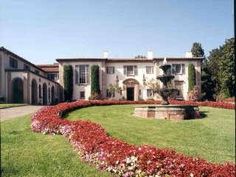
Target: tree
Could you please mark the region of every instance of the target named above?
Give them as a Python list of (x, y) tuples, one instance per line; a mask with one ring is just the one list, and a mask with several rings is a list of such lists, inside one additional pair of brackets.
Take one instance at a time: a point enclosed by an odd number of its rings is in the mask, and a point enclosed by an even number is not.
[(99, 66), (97, 65), (93, 65), (91, 68), (91, 99), (97, 99), (99, 97), (100, 93), (100, 89), (99, 76)]
[(196, 84), (196, 75), (195, 68), (193, 64), (189, 64), (188, 67), (188, 85), (189, 83), (188, 87), (188, 91), (192, 91), (194, 87)]
[(216, 92), (216, 85), (215, 81), (212, 76), (212, 74), (211, 74), (209, 69), (208, 62), (206, 61), (202, 64), (201, 81), (201, 99), (204, 100), (215, 100), (216, 94), (215, 96)]
[(204, 55), (204, 50), (202, 48), (201, 44), (196, 42), (194, 42), (191, 50), (193, 57), (203, 57)]
[(230, 38), (232, 39), (226, 40), (226, 41), (222, 48), (222, 55), (221, 59), (219, 63), (219, 84), (221, 89), (220, 92), (221, 95), (226, 98), (229, 97), (235, 96), (235, 64), (234, 55), (235, 57), (234, 48), (234, 38)]
[(72, 100), (73, 90), (73, 70), (71, 65), (64, 65), (64, 77), (63, 75), (64, 83), (64, 91), (65, 101), (70, 101)]
[(218, 48), (211, 51), (209, 56), (208, 59), (209, 72), (211, 73), (212, 77), (215, 82), (216, 89), (216, 93), (218, 98), (224, 98), (231, 97), (235, 96), (235, 77), (234, 72), (235, 74), (235, 67), (234, 69), (235, 64), (234, 55), (235, 57), (234, 46), (234, 38), (232, 38), (227, 40), (226, 39), (225, 44), (224, 44)]

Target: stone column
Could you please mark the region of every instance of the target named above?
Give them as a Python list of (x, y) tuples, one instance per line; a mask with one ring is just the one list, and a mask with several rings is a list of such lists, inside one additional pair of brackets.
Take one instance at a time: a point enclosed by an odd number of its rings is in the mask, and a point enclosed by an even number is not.
[(139, 85), (137, 84), (135, 84), (134, 89), (134, 101), (138, 101), (139, 95)]

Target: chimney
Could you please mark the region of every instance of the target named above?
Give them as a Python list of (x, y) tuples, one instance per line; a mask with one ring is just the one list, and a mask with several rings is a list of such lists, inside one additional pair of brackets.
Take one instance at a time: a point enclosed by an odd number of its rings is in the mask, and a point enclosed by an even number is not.
[(154, 55), (153, 57), (153, 51), (149, 50), (147, 53), (147, 59), (153, 59)]
[(104, 51), (103, 54), (103, 58), (108, 58), (109, 55), (108, 51)]
[(192, 58), (193, 56), (191, 51), (187, 51), (185, 54), (185, 57), (188, 58)]

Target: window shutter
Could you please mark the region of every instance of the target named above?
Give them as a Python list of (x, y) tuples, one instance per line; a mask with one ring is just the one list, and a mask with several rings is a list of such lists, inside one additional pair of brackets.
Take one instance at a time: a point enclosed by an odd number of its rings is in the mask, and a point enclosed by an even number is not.
[(182, 64), (182, 74), (185, 74), (185, 64)]
[(115, 73), (115, 67), (112, 67), (113, 69), (112, 75), (113, 74)]
[(78, 73), (79, 67), (77, 66), (75, 66), (75, 84), (78, 84), (78, 79), (79, 77), (78, 78), (79, 73), (79, 71)]
[(89, 83), (89, 75), (90, 77), (89, 69), (89, 65), (86, 65), (85, 68), (85, 73), (86, 77), (85, 75), (86, 79), (86, 83)]
[(138, 75), (138, 73), (137, 66), (134, 66), (134, 75)]
[(124, 75), (127, 75), (127, 66), (124, 66)]

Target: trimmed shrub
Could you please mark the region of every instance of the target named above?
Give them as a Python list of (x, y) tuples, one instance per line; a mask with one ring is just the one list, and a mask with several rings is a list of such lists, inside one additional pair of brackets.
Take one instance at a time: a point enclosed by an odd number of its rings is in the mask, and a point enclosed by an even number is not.
[(91, 68), (91, 97), (89, 98), (93, 99), (97, 99), (100, 98), (100, 90), (99, 75), (99, 66), (97, 65), (93, 65)]
[(63, 76), (64, 80), (64, 100), (66, 101), (70, 101), (72, 100), (73, 92), (73, 69), (71, 65), (64, 65), (64, 78)]
[(189, 64), (188, 67), (188, 85), (189, 83), (188, 87), (188, 91), (192, 91), (194, 87), (196, 84), (196, 75), (195, 68), (193, 64)]

